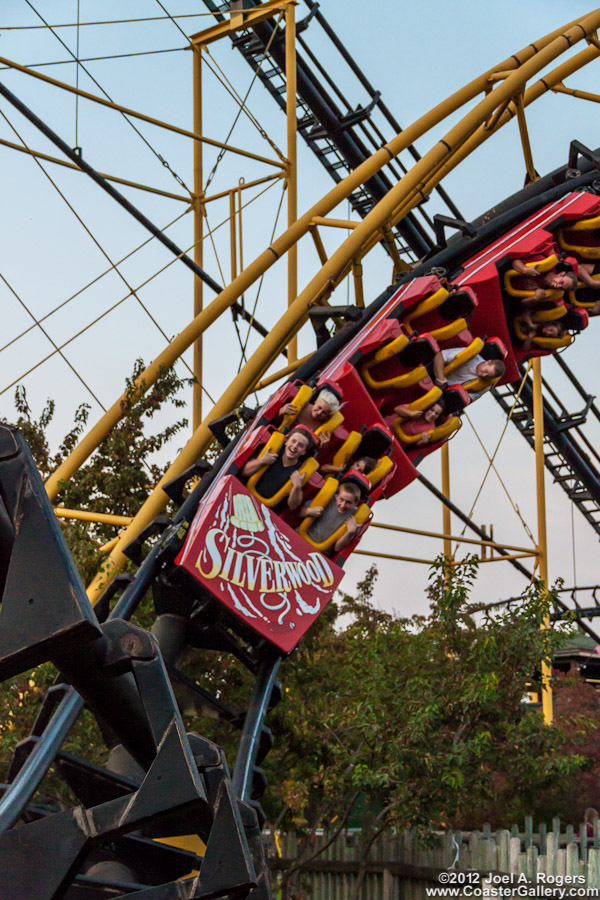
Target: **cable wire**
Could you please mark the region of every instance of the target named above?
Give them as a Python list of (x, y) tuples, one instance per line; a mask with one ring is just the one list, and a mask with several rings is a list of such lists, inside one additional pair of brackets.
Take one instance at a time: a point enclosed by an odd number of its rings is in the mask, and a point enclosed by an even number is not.
[[(80, 53), (80, 30), (79, 26), (80, 10), (80, 0), (77, 0), (77, 20), (76, 43), (76, 58), (77, 62), (76, 69), (76, 84), (75, 86), (78, 91), (79, 88), (79, 75), (80, 65), (79, 61)], [(78, 115), (79, 95), (75, 93), (75, 147), (79, 147), (78, 134)]]
[(78, 379), (104, 412), (106, 412), (106, 408), (78, 371), (66, 357), (62, 350), (55, 342), (37, 319), (29, 308), (13, 287), (7, 280), (4, 275), (0, 272), (0, 279), (6, 286), (43, 334), (49, 342)]
[[(280, 199), (269, 243), (269, 245), (272, 244), (277, 226), (282, 207), (286, 189), (286, 182), (284, 182)], [(263, 283), (266, 274), (263, 272), (259, 281), (257, 292), (252, 310), (250, 316), (254, 319), (258, 304)], [(250, 321), (244, 343), (242, 349), (242, 356), (245, 358), (248, 343), (252, 327), (252, 322)], [(242, 365), (242, 361), (241, 360), (238, 369), (238, 375)]]
[[(121, 54), (115, 54), (88, 58), (84, 58), (77, 60), (73, 59), (32, 63), (26, 64), (26, 68), (38, 68), (46, 66), (63, 65), (71, 64), (75, 63), (80, 64), (84, 62), (109, 60), (165, 53), (187, 51), (188, 47), (179, 47), (175, 48), (169, 48), (154, 50), (133, 52)], [(9, 69), (12, 67), (6, 66), (0, 66), (0, 71)]]
[[(531, 530), (525, 521), (518, 507), (511, 498), (510, 494), (503, 481), (494, 464), (494, 460), (497, 454), (524, 386), (531, 367), (531, 362), (530, 360), (524, 374), (500, 436), (495, 449), (491, 457), (489, 455), (477, 431), (466, 413), (465, 417), (478, 440), (488, 460), (488, 467), (480, 485), (468, 515), (471, 519), (476, 504), (490, 472), (493, 469), (499, 480), (514, 510), (521, 522), (527, 535), (535, 545), (536, 542)], [(465, 534), (466, 527), (464, 525), (461, 536)], [(458, 548), (458, 544), (454, 551), (456, 552)]]
[[(115, 303), (86, 326), (58, 347), (58, 350), (62, 349), (76, 339), (128, 299), (134, 291), (131, 291)], [(42, 365), (54, 355), (56, 350), (37, 362), (37, 363), (0, 391), (0, 396), (24, 378)], [(135, 290), (140, 290), (156, 277), (178, 261), (178, 256), (168, 262), (138, 286)], [(272, 181), (266, 188), (242, 206), (243, 209), (248, 207), (277, 183)], [(213, 234), (230, 220), (228, 215), (212, 230)], [(204, 386), (202, 385), (203, 390), (214, 406), (215, 401)], [(186, 252), (190, 252), (197, 244), (195, 242), (187, 248)]]
[[(73, 294), (39, 319), (38, 322), (44, 322), (79, 296), (86, 290), (98, 282), (106, 275), (114, 271), (112, 266), (105, 270)], [(116, 262), (116, 265), (120, 265), (125, 261), (131, 257), (138, 251), (155, 239), (152, 235)], [(35, 329), (36, 325), (31, 325), (0, 348), (0, 354), (30, 332)], [(164, 232), (168, 228), (190, 212), (192, 208), (188, 208), (160, 230)]]
[[(171, 167), (167, 161), (159, 154), (126, 114), (121, 112), (121, 114), (131, 127), (161, 163), (164, 167), (168, 169), (179, 184), (192, 196), (192, 193), (177, 173)], [(76, 60), (72, 52), (62, 39), (45, 20), (33, 5), (30, 0), (25, 0), (26, 3), (49, 29), (54, 36), (71, 56)], [(103, 88), (86, 67), (79, 62), (79, 64), (83, 70), (107, 99), (111, 102), (115, 102)]]
[[(239, 119), (246, 106), (248, 98), (257, 78), (261, 67), (269, 51), (272, 42), (280, 26), (283, 16), (283, 11), (279, 16), (259, 64), (256, 69), (238, 112), (223, 143), (228, 144)], [(204, 189), (205, 194), (216, 173), (219, 165), (225, 153), (225, 148), (221, 148), (216, 161), (208, 177)]]
[[(0, 114), (30, 154), (32, 158), (50, 182), (102, 254), (120, 278), (159, 331), (168, 344), (170, 339), (150, 311), (139, 297), (119, 268), (112, 260), (109, 255), (95, 236), (91, 231), (38, 159), (31, 151), (25, 141), (10, 121), (1, 109)], [(194, 373), (186, 361), (182, 357), (182, 363), (194, 378)]]
[[(204, 60), (208, 67), (233, 98), (241, 106), (241, 111), (245, 112), (248, 118), (257, 129), (262, 137), (267, 141), (282, 162), (285, 161), (285, 157), (244, 103), (235, 89), (220, 68), (206, 46)], [(188, 36), (180, 27), (167, 10), (160, 0), (156, 0), (156, 2), (169, 18), (188, 43), (193, 52), (201, 53), (200, 51), (193, 43)]]
[(118, 24), (137, 23), (151, 21), (164, 21), (170, 18), (177, 19), (213, 16), (211, 12), (195, 13), (181, 14), (172, 16), (161, 16), (114, 20), (68, 23), (62, 23), (51, 25), (5, 26), (0, 26), (0, 30), (4, 31), (37, 30), (47, 28), (66, 28)]

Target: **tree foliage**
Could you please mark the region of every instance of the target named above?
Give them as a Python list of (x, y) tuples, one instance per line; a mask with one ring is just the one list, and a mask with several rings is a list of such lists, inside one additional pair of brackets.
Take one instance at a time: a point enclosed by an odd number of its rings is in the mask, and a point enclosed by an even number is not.
[(329, 824), (346, 813), (345, 803), (358, 791), (363, 797), (362, 826), (377, 829), (382, 824), (422, 829), (473, 824), (489, 816), (492, 806), (511, 820), (533, 810), (542, 795), (547, 797), (558, 777), (577, 769), (583, 762), (578, 753), (562, 754), (565, 740), (561, 729), (545, 727), (539, 714), (530, 712), (522, 702), (541, 658), (549, 659), (562, 635), (540, 629), (545, 603), (537, 587), (529, 588), (520, 604), (475, 616), (467, 597), (477, 568), (471, 563), (450, 574), (442, 561), (434, 568), (430, 587), (431, 613), (426, 617), (405, 618), (373, 608), (376, 569), (369, 570), (355, 597), (343, 595), (334, 612), (347, 625), (336, 628), (332, 613), (302, 646), (286, 668), (286, 700), (278, 712), (283, 739), (280, 803), (287, 805), (286, 818), (297, 827), (313, 828)]
[[(600, 763), (588, 737), (600, 714), (597, 696), (562, 693), (557, 724), (549, 728), (523, 701), (542, 659), (550, 660), (562, 638), (561, 631), (540, 629), (546, 604), (537, 586), (531, 586), (517, 604), (477, 613), (468, 596), (477, 572), (474, 561), (450, 569), (441, 561), (431, 570), (429, 615), (408, 618), (377, 608), (377, 569), (372, 566), (354, 594), (337, 594), (282, 669), (283, 700), (270, 717), (276, 746), (264, 763), (271, 784), (264, 802), (272, 828), (294, 828), (301, 836), (301, 855), (284, 879), (289, 897), (293, 894), (294, 874), (313, 853), (318, 829), (341, 830), (348, 822), (361, 827), (365, 847), (384, 828), (442, 829), (451, 826), (476, 826), (486, 820), (504, 826), (528, 813), (560, 813), (583, 772), (592, 775)], [(59, 496), (66, 507), (133, 515), (164, 469), (153, 457), (187, 424), (184, 418), (150, 436), (145, 431), (162, 404), (182, 406), (177, 394), (184, 382), (169, 370), (145, 397), (136, 401), (131, 383), (143, 368), (140, 360), (129, 384), (124, 419)], [(25, 735), (53, 671), (50, 664), (12, 680), (0, 689), (0, 761), (6, 766), (17, 738)], [(240, 663), (226, 654), (188, 649), (181, 668), (236, 711), (245, 708), (253, 679)], [(44, 477), (68, 455), (86, 424), (89, 410), (80, 406), (71, 429), (56, 452), (50, 450), (47, 435), (55, 410), (51, 400), (35, 420), (24, 391), (17, 391), (18, 424), (28, 440)], [(62, 522), (84, 580), (94, 572), (102, 555), (99, 548), (115, 534), (114, 526)], [(240, 735), (182, 696), (186, 725), (223, 745), (231, 762)], [(91, 744), (93, 760), (100, 761), (103, 753), (97, 730), (85, 719), (71, 739), (74, 753)]]
[[(157, 456), (189, 423), (184, 417), (152, 431), (155, 417), (161, 408), (172, 406), (179, 414), (186, 403), (177, 395), (190, 380), (180, 378), (173, 369), (164, 369), (149, 390), (141, 396), (134, 386), (145, 367), (142, 359), (137, 359), (131, 376), (127, 381), (122, 407), (123, 417), (73, 479), (62, 485), (58, 502), (67, 509), (86, 510), (133, 517), (147, 497), (149, 488), (155, 484), (169, 465), (168, 461), (157, 462)], [(35, 418), (28, 401), (25, 389), (20, 385), (15, 394), (16, 424), (28, 442), (41, 475), (45, 479), (64, 461), (76, 445), (88, 424), (90, 409), (89, 404), (81, 404), (75, 411), (73, 424), (55, 452), (49, 446), (48, 432), (56, 411), (55, 400), (48, 400), (39, 417)], [(85, 584), (95, 574), (103, 559), (100, 548), (116, 535), (115, 525), (61, 519), (65, 535)]]

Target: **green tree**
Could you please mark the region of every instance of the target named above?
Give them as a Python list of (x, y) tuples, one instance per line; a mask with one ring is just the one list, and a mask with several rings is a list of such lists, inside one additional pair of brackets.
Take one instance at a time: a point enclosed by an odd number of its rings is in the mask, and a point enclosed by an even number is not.
[[(172, 406), (179, 414), (186, 403), (177, 395), (191, 380), (179, 378), (174, 369), (165, 369), (148, 392), (140, 397), (134, 388), (134, 382), (144, 370), (144, 362), (138, 358), (131, 376), (127, 381), (123, 404), (123, 417), (73, 479), (64, 484), (58, 497), (58, 503), (66, 508), (129, 516), (134, 516), (148, 495), (148, 489), (158, 481), (169, 465), (168, 461), (157, 462), (156, 457), (189, 423), (184, 416), (158, 430), (150, 431), (155, 417), (162, 408)], [(50, 449), (47, 433), (56, 412), (55, 400), (48, 400), (39, 417), (35, 418), (23, 386), (19, 386), (15, 393), (16, 424), (27, 440), (41, 475), (45, 480), (73, 450), (87, 425), (90, 407), (82, 403), (75, 412), (73, 424), (55, 452)], [(100, 548), (114, 537), (117, 531), (114, 525), (61, 519), (64, 533), (85, 584), (96, 572), (103, 558)]]
[(314, 856), (316, 830), (328, 828), (333, 839), (350, 819), (361, 827), (365, 855), (371, 842), (384, 828), (414, 828), (422, 832), (454, 826), (474, 826), (492, 818), (502, 825), (559, 800), (563, 778), (585, 765), (576, 748), (566, 754), (564, 730), (544, 725), (540, 714), (527, 708), (522, 701), (541, 658), (549, 659), (563, 636), (555, 630), (540, 630), (545, 603), (537, 587), (530, 588), (517, 605), (476, 615), (468, 597), (477, 569), (472, 563), (449, 572), (442, 561), (433, 570), (430, 586), (431, 614), (426, 617), (403, 618), (374, 608), (376, 569), (369, 570), (355, 597), (344, 595), (327, 613), (285, 667), (285, 700), (277, 710), (278, 741), (268, 764), (273, 785), (269, 807), (273, 822), (280, 827), (293, 827), (301, 834), (300, 857), (283, 879), (289, 897), (293, 895), (294, 880), (303, 864)]
[[(270, 717), (276, 746), (264, 763), (271, 784), (263, 802), (272, 828), (294, 828), (301, 836), (300, 857), (284, 877), (285, 892), (292, 898), (301, 868), (315, 853), (316, 831), (325, 828), (334, 836), (350, 822), (361, 825), (364, 851), (379, 832), (390, 827), (427, 830), (492, 821), (504, 825), (528, 812), (557, 812), (573, 773), (594, 764), (590, 754), (582, 753), (578, 741), (588, 740), (591, 718), (575, 711), (562, 726), (548, 727), (522, 701), (542, 659), (550, 659), (562, 637), (559, 630), (540, 630), (545, 603), (537, 587), (531, 587), (516, 605), (477, 613), (468, 597), (477, 569), (471, 562), (449, 570), (440, 561), (431, 572), (429, 615), (406, 618), (376, 608), (377, 569), (368, 570), (355, 595), (341, 593), (331, 601), (292, 657), (282, 665), (283, 701)], [(133, 515), (164, 469), (153, 458), (186, 424), (184, 419), (149, 437), (145, 430), (162, 404), (182, 405), (177, 395), (184, 382), (168, 371), (145, 397), (135, 403), (130, 383), (124, 418), (74, 479), (63, 487), (60, 498), (64, 506)], [(12, 680), (0, 690), (0, 761), (6, 767), (17, 739), (25, 735), (53, 672), (50, 664)], [(182, 668), (235, 709), (244, 709), (252, 683), (251, 674), (227, 654), (188, 650)], [(55, 411), (51, 400), (35, 420), (23, 390), (17, 393), (18, 420), (44, 477), (66, 457), (87, 422), (88, 409), (80, 406), (72, 428), (56, 452), (50, 451), (46, 433)], [(85, 580), (95, 571), (102, 556), (99, 548), (116, 533), (112, 526), (62, 522), (66, 536)], [(240, 734), (198, 707), (185, 706), (187, 725), (221, 744), (232, 761)], [(92, 721), (84, 718), (71, 739), (71, 749), (101, 762), (105, 752)]]

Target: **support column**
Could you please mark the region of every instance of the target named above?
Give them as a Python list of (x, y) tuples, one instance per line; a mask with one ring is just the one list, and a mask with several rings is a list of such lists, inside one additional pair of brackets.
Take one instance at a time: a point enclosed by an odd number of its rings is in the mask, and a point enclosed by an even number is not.
[[(286, 80), (287, 147), (288, 168), (287, 179), (288, 203), (288, 227), (294, 224), (297, 219), (297, 130), (296, 107), (296, 51), (295, 6), (291, 2), (286, 8), (285, 20)], [(288, 307), (296, 299), (298, 290), (297, 279), (297, 244), (293, 243), (288, 252)], [(295, 335), (288, 345), (288, 362), (293, 363), (298, 359), (297, 337)]]
[[(201, 268), (203, 265), (203, 145), (201, 141), (195, 140), (193, 144), (194, 208), (194, 260)], [(195, 431), (202, 421), (203, 338), (201, 334), (193, 344), (193, 372), (197, 381), (193, 387), (193, 430)], [(202, 68), (201, 49), (193, 49), (193, 132), (202, 135)], [(194, 318), (203, 310), (203, 283), (199, 277), (194, 276)]]
[[(442, 445), (441, 450), (442, 482), (442, 492), (446, 498), (450, 499), (450, 476), (449, 453), (449, 444), (447, 442)], [(449, 536), (451, 533), (451, 513), (449, 508), (444, 504), (442, 505), (443, 519), (443, 526), (442, 530), (444, 535), (443, 544), (445, 558), (450, 561), (452, 557), (451, 541)]]
[[(548, 576), (548, 566), (546, 520), (544, 451), (543, 446), (544, 434), (541, 359), (537, 357), (532, 361), (533, 381), (534, 441), (535, 445), (537, 507), (538, 529), (538, 553), (540, 577), (547, 598)], [(545, 724), (551, 724), (553, 720), (553, 704), (551, 682), (551, 665), (543, 660), (541, 665), (542, 679), (542, 706)], [(542, 628), (546, 629), (550, 628), (549, 610), (546, 606)]]

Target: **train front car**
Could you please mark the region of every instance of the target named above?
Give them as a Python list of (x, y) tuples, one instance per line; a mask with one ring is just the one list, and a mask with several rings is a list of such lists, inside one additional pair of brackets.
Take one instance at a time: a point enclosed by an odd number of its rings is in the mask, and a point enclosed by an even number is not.
[[(496, 216), (487, 215), (389, 288), (364, 311), (360, 320), (341, 327), (260, 409), (201, 500), (176, 564), (185, 572), (186, 582), (223, 625), (257, 651), (288, 655), (332, 597), (342, 578), (344, 561), (358, 544), (370, 523), (374, 504), (394, 495), (416, 478), (419, 462), (459, 432), (463, 410), (494, 385), (516, 381), (521, 361), (535, 355), (546, 355), (568, 346), (600, 307), (600, 202), (593, 171), (569, 182), (566, 166), (506, 201)], [(288, 437), (305, 429), (307, 438), (300, 455), (287, 454)], [(352, 493), (350, 511), (334, 511), (341, 493)], [(331, 521), (331, 528), (317, 526), (320, 516)]]

